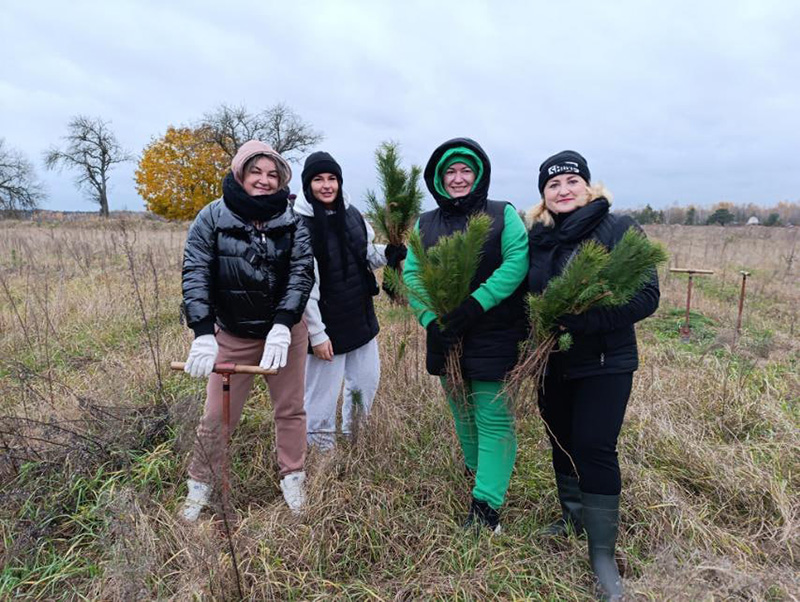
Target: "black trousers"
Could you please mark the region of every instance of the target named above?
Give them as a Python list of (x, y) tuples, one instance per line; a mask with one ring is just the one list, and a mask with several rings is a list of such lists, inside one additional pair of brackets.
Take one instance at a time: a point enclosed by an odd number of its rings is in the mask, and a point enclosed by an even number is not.
[(552, 459), (554, 470), (559, 473), (578, 477), (580, 490), (586, 493), (609, 495), (618, 495), (621, 490), (621, 480), (616, 446), (631, 390), (633, 373), (624, 373), (589, 377), (573, 380), (563, 380), (556, 374), (548, 374), (539, 393), (538, 403), (553, 447)]

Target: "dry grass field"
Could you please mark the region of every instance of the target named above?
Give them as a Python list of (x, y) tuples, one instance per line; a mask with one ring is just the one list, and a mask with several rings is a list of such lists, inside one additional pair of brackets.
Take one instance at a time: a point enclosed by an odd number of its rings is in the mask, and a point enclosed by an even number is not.
[[(557, 515), (557, 504), (546, 439), (537, 415), (519, 416), (520, 451), (504, 514), (504, 534), (475, 538), (459, 529), (470, 496), (450, 418), (438, 383), (424, 373), (422, 331), (404, 309), (389, 306), (380, 296), (382, 382), (369, 423), (330, 455), (309, 457), (310, 505), (304, 517), (292, 517), (281, 500), (275, 467), (270, 399), (262, 383), (252, 395), (232, 444), (233, 498), (239, 520), (229, 538), (210, 519), (190, 528), (175, 518), (185, 487), (186, 458), (203, 400), (203, 383), (167, 370), (169, 360), (183, 360), (191, 342), (190, 332), (179, 323), (180, 267), (186, 225), (130, 220), (84, 221), (65, 224), (0, 222), (0, 532), (0, 598), (116, 600), (191, 599), (315, 600), (592, 599), (592, 582), (583, 539), (547, 542), (534, 534)], [(621, 550), (628, 596), (635, 600), (800, 600), (800, 371), (798, 229), (654, 226), (647, 233), (669, 246), (672, 266), (714, 269), (715, 275), (695, 278), (692, 341), (684, 343), (677, 337), (685, 303), (686, 277), (662, 273), (662, 304), (657, 314), (639, 325), (641, 360), (620, 444), (623, 484)], [(750, 271), (742, 337), (732, 346), (741, 269)]]

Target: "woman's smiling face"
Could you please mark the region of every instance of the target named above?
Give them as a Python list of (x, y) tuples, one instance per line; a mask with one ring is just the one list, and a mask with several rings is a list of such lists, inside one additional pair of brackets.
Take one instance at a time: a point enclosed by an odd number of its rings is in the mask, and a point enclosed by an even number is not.
[(335, 202), (339, 189), (339, 183), (337, 177), (331, 173), (322, 173), (313, 177), (311, 181), (311, 190), (314, 197), (321, 202), (325, 204), (331, 204)]
[(246, 193), (251, 196), (271, 195), (277, 192), (280, 180), (280, 175), (274, 161), (267, 157), (261, 157), (248, 166), (243, 175), (242, 185)]
[(543, 194), (546, 207), (552, 213), (568, 213), (586, 204), (589, 196), (588, 186), (585, 180), (579, 175), (570, 173), (556, 176), (548, 180), (544, 188)]
[(442, 181), (445, 189), (452, 198), (458, 198), (466, 196), (470, 193), (475, 182), (476, 176), (475, 172), (466, 164), (458, 162), (448, 167), (443, 176)]

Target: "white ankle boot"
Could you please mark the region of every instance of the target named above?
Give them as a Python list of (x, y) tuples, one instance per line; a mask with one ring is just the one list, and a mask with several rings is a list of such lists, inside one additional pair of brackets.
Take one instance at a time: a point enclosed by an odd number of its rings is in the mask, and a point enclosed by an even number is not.
[(183, 519), (189, 522), (195, 522), (198, 518), (201, 511), (208, 503), (211, 492), (211, 485), (190, 479), (188, 479), (187, 483), (188, 493), (183, 505), (182, 512)]
[(294, 514), (300, 514), (305, 504), (305, 497), (304, 484), (307, 474), (303, 471), (299, 471), (284, 476), (280, 481), (280, 487), (287, 505)]

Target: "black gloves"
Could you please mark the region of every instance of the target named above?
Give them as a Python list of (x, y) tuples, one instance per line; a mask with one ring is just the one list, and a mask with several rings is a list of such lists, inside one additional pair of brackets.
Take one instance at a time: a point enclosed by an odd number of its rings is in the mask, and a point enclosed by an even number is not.
[(476, 299), (470, 295), (466, 300), (459, 305), (456, 309), (445, 315), (442, 319), (445, 325), (445, 330), (448, 336), (456, 337), (456, 339), (461, 338), (464, 334), (484, 312), (484, 309)]
[(441, 330), (438, 323), (438, 320), (434, 319), (428, 324), (427, 329), (428, 345), (429, 349), (440, 349), (446, 354), (449, 350), (457, 342), (458, 337), (449, 334), (445, 331)]
[(385, 250), (385, 256), (387, 260), (387, 266), (393, 269), (397, 269), (399, 266), (401, 261), (405, 259), (407, 255), (407, 249), (405, 245), (401, 243), (400, 245), (387, 244)]
[(470, 296), (454, 310), (443, 317), (445, 328), (440, 328), (438, 320), (434, 319), (427, 325), (428, 350), (441, 350), (446, 354), (473, 325), (476, 319), (485, 312), (479, 302)]

